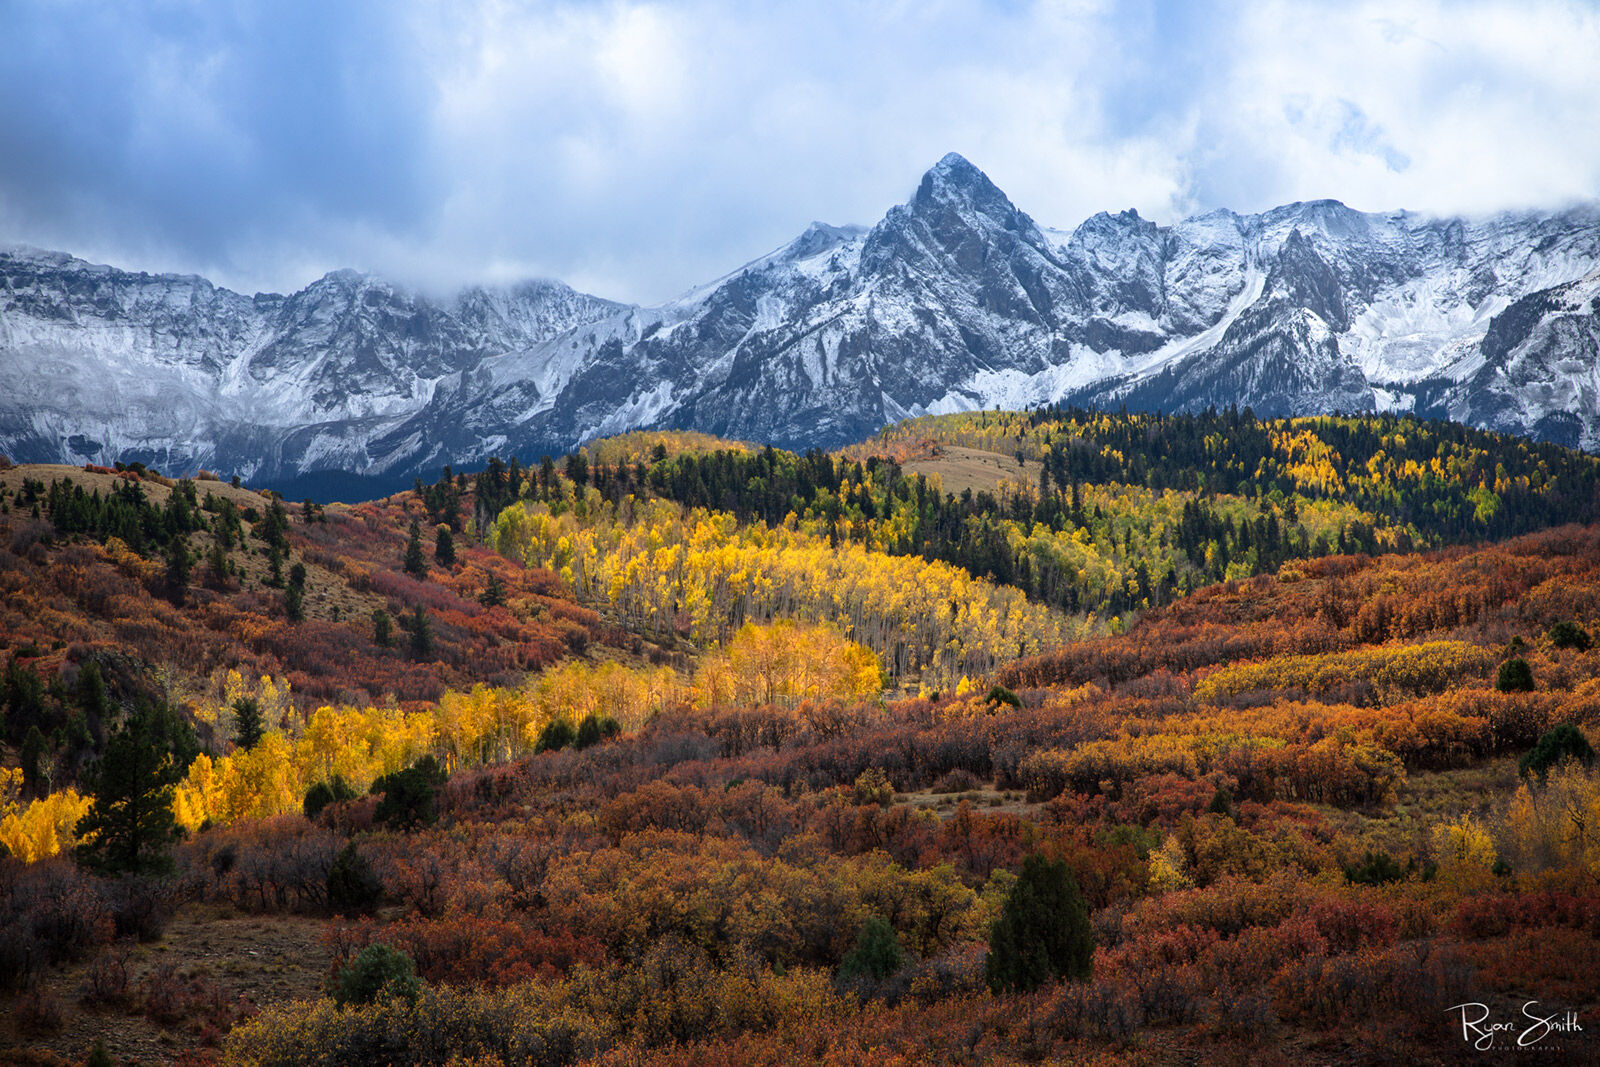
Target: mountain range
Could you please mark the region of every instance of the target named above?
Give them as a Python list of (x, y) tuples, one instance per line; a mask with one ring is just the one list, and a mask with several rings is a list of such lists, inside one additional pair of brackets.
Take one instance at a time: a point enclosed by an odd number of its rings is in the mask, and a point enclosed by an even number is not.
[(685, 428), (795, 448), (841, 446), (909, 415), (1054, 403), (1164, 410), (1248, 405), (1259, 415), (1409, 411), (1593, 450), (1600, 446), (1600, 204), (1472, 219), (1355, 211), (1333, 200), (1295, 203), (1250, 216), (1217, 210), (1163, 228), (1131, 211), (1097, 214), (1069, 232), (1038, 225), (969, 161), (952, 153), (926, 172), (912, 197), (870, 228), (813, 224), (793, 242), (673, 301), (653, 307), (619, 304), (546, 280), (431, 297), (370, 275), (337, 270), (292, 295), (234, 293), (195, 276), (137, 274), (31, 248), (0, 252), (0, 452), (20, 461), (101, 462), (138, 459), (173, 474), (203, 467), (268, 485), (334, 492), (407, 483), (413, 475), (499, 456), (560, 454), (589, 439), (637, 428)]

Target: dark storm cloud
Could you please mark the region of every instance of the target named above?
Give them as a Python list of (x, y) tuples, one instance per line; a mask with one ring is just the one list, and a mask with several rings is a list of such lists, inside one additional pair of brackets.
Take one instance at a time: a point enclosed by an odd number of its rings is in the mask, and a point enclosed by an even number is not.
[(427, 185), (426, 117), (432, 99), (409, 28), (386, 4), (262, 3), (131, 4), (13, 3), (6, 5), (4, 57), (0, 67), (0, 140), (0, 203), (13, 228), (82, 248), (125, 246), (154, 258), (191, 258), (198, 265), (226, 265), (239, 251), (282, 234), (357, 223), (400, 234), (414, 229), (436, 194)]

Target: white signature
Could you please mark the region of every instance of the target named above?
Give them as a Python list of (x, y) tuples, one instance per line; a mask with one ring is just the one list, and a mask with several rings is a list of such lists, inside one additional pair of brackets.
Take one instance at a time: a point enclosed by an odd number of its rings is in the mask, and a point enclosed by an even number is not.
[(1536, 1014), (1537, 1001), (1527, 1001), (1522, 1008), (1522, 1015), (1529, 1022), (1523, 1023), (1516, 1020), (1491, 1021), (1489, 1007), (1481, 1003), (1464, 1003), (1447, 1008), (1446, 1012), (1460, 1012), (1462, 1036), (1475, 1050), (1486, 1050), (1492, 1048), (1499, 1037), (1514, 1038), (1517, 1047), (1530, 1047), (1552, 1034), (1574, 1033), (1583, 1031), (1575, 1011), (1557, 1012), (1548, 1016)]

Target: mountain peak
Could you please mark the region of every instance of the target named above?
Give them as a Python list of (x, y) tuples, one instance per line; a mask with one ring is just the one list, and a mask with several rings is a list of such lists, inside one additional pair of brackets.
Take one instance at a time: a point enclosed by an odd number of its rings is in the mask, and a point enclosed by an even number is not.
[(951, 152), (925, 173), (908, 207), (917, 215), (944, 214), (953, 208), (959, 214), (966, 215), (975, 212), (1011, 228), (1017, 228), (1019, 212), (1004, 193), (979, 169), (958, 153)]
[(952, 152), (947, 154), (923, 175), (918, 192), (919, 200), (926, 193), (930, 194), (937, 190), (954, 190), (968, 193), (986, 188), (995, 188), (986, 175), (959, 153)]
[(978, 173), (978, 169), (959, 153), (955, 152), (948, 152), (931, 169), (935, 171), (959, 171), (963, 170)]
[(819, 221), (813, 221), (802, 234), (781, 251), (783, 258), (796, 261), (819, 255), (843, 244), (865, 232), (858, 226), (835, 226)]

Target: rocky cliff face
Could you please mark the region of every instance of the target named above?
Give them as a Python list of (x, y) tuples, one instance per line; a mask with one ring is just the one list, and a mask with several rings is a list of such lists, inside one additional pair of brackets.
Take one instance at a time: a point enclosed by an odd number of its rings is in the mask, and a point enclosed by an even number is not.
[(529, 348), (576, 325), (609, 314), (617, 305), (545, 281), (496, 290), (473, 288), (439, 302), (352, 271), (333, 272), (294, 295), (240, 296), (199, 278), (128, 273), (50, 252), (0, 252), (0, 379), (8, 384), (0, 406), (0, 450), (15, 458), (105, 462), (122, 456), (181, 471), (203, 466), (269, 480), (321, 468), (369, 472), (409, 461), (417, 448), (383, 449), (388, 434), (428, 406), (438, 386), (496, 354)]
[(196, 278), (129, 274), (48, 252), (0, 253), (0, 450), (18, 458), (78, 461), (139, 458), (173, 470), (206, 466), (278, 483), (321, 470), (403, 479), (446, 462), (472, 464), (491, 454), (562, 452), (591, 437), (642, 427), (682, 427), (796, 447), (841, 445), (909, 414), (1059, 402), (1174, 410), (1234, 404), (1265, 414), (1410, 410), (1593, 449), (1600, 446), (1596, 294), (1600, 289), (1600, 209), (1463, 220), (1356, 212), (1334, 201), (1292, 204), (1253, 217), (1218, 211), (1161, 228), (1131, 212), (1095, 215), (1069, 233), (1040, 227), (967, 160), (951, 154), (926, 173), (912, 197), (869, 229), (814, 225), (792, 243), (679, 300), (652, 309), (617, 305), (548, 281), (433, 300), (352, 271), (335, 272), (294, 295), (242, 297)]

